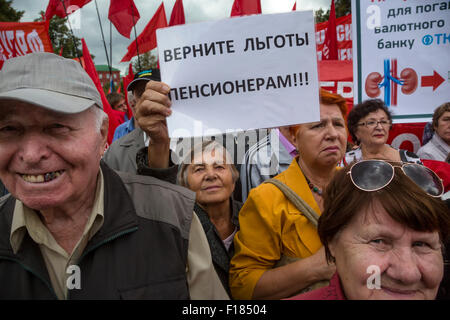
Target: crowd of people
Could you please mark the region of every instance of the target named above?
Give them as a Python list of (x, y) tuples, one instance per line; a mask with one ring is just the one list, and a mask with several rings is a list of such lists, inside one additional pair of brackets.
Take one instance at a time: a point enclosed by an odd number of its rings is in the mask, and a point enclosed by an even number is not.
[[(284, 299), (307, 300), (382, 299), (450, 299), (449, 265), (450, 215), (448, 193), (450, 186), (450, 101), (438, 107), (433, 116), (431, 139), (416, 154), (387, 145), (393, 116), (381, 100), (371, 99), (356, 105), (349, 112), (345, 98), (320, 89), (320, 121), (276, 128), (246, 150), (244, 158), (237, 163), (228, 150), (234, 147), (209, 138), (196, 143), (192, 138), (191, 149), (180, 155), (168, 134), (167, 119), (172, 113), (169, 86), (162, 82), (158, 69), (139, 71), (127, 89), (127, 99), (133, 115), (116, 128), (112, 144), (107, 147), (108, 117), (104, 112), (100, 96), (93, 82), (77, 62), (49, 53), (35, 53), (7, 60), (0, 72), (0, 258), (0, 299)], [(115, 111), (126, 113), (125, 96), (115, 94), (108, 97)], [(56, 71), (67, 76), (55, 80)]]

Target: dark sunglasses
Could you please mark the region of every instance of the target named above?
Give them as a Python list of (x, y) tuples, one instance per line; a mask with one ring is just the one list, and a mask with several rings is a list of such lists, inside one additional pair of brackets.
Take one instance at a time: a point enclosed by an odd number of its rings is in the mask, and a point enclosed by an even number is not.
[(362, 160), (352, 165), (348, 173), (354, 185), (361, 190), (366, 191), (376, 191), (388, 186), (394, 177), (395, 172), (394, 167), (398, 167), (402, 169), (403, 173), (408, 177), (428, 194), (433, 197), (438, 197), (442, 196), (444, 189), (442, 181), (436, 173), (430, 169), (422, 165), (413, 163), (402, 163), (398, 166), (395, 166), (388, 162), (381, 160)]

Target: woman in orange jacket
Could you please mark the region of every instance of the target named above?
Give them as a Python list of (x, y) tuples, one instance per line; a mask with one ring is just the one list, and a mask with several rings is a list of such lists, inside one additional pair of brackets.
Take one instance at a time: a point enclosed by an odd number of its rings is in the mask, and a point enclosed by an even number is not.
[(240, 228), (235, 237), (235, 254), (230, 263), (230, 288), (234, 299), (280, 299), (292, 296), (320, 281), (329, 280), (335, 272), (335, 266), (327, 264), (324, 251), (317, 232), (317, 219), (323, 209), (322, 192), (336, 171), (337, 165), (345, 154), (347, 135), (345, 120), (347, 108), (345, 99), (338, 95), (321, 90), (320, 95), (320, 121), (298, 125), (290, 128), (300, 155), (294, 159), (288, 169), (274, 178), (286, 185), (303, 200), (304, 209), (300, 209), (273, 183), (264, 183), (251, 191), (248, 198), (239, 214)]

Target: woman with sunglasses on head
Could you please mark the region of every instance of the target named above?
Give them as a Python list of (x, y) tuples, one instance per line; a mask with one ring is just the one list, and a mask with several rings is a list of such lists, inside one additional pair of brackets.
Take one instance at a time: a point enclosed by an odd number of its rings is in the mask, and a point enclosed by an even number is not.
[(392, 116), (382, 100), (378, 99), (370, 99), (356, 105), (349, 113), (347, 123), (348, 129), (352, 139), (358, 147), (355, 149), (346, 153), (344, 160), (345, 165), (355, 161), (366, 159), (383, 159), (393, 161), (398, 161), (420, 163), (420, 158), (415, 154), (406, 150), (400, 149), (396, 149), (387, 144), (389, 133), (392, 127)]
[(326, 189), (324, 210), (319, 220), (318, 232), (325, 249), (328, 262), (336, 266), (336, 272), (330, 281), (330, 285), (295, 297), (292, 299), (309, 300), (378, 299), (435, 299), (444, 273), (443, 243), (448, 243), (450, 232), (450, 213), (443, 201), (439, 198), (443, 192), (443, 184), (433, 171), (419, 164), (390, 162), (379, 160), (369, 160), (358, 162), (339, 171)]
[(345, 99), (338, 95), (321, 90), (320, 95), (320, 121), (293, 126), (289, 129), (300, 155), (295, 158), (287, 169), (273, 179), (251, 190), (248, 198), (239, 214), (240, 229), (234, 238), (235, 254), (230, 263), (230, 287), (234, 299), (280, 299), (288, 297), (317, 284), (325, 285), (324, 281), (328, 281), (335, 271), (334, 266), (326, 264), (325, 253), (317, 233), (317, 219), (323, 209), (323, 201), (322, 192), (337, 170), (337, 165), (345, 154), (347, 135), (345, 120), (347, 108)]

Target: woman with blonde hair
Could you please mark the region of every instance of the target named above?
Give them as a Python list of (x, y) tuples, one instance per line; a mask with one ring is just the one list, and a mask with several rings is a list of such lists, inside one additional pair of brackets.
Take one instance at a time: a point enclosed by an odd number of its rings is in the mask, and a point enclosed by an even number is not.
[[(178, 166), (174, 165), (167, 171), (168, 175), (159, 177), (171, 183), (170, 171), (178, 168), (176, 183), (196, 193), (196, 200), (194, 211), (201, 223), (210, 247), (213, 264), (222, 284), (229, 294), (228, 278), (229, 262), (234, 253), (233, 239), (239, 227), (238, 213), (242, 206), (241, 202), (234, 200), (232, 196), (239, 174), (232, 161), (229, 153), (224, 146), (214, 140), (207, 140), (195, 145), (184, 158)], [(148, 167), (147, 151), (143, 149), (138, 152), (138, 173), (156, 176), (155, 171)]]

